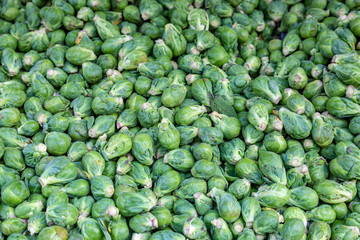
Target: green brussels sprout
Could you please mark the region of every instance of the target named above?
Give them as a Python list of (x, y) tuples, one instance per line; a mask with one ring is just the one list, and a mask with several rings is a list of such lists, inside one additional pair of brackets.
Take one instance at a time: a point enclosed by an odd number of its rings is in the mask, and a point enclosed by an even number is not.
[(235, 138), (227, 142), (222, 143), (219, 145), (220, 149), (221, 157), (222, 159), (231, 164), (232, 164), (236, 165), (238, 161), (240, 161), (244, 156), (245, 149), (245, 145), (243, 141), (242, 140), (238, 138)]
[(90, 186), (88, 182), (86, 180), (82, 179), (78, 179), (65, 185), (61, 190), (61, 191), (66, 193), (68, 196), (73, 197), (82, 197), (88, 195), (90, 191)]
[(349, 125), (349, 129), (352, 134), (359, 134), (358, 130), (359, 131), (357, 126), (358, 126), (359, 123), (358, 123), (360, 119), (359, 117), (353, 117), (350, 121)]
[(25, 168), (25, 164), (23, 155), (21, 151), (19, 149), (15, 148), (5, 148), (5, 150), (3, 153), (3, 158), (5, 166), (10, 167), (19, 171), (23, 170)]
[(264, 141), (264, 145), (267, 150), (274, 152), (278, 154), (282, 153), (283, 152), (287, 149), (287, 143), (284, 137), (278, 132), (276, 130), (265, 135)]
[(250, 145), (245, 152), (244, 157), (247, 158), (254, 160), (257, 160), (258, 158), (258, 153), (259, 147), (256, 145)]
[(96, 200), (106, 197), (110, 198), (114, 193), (114, 186), (113, 182), (109, 177), (105, 176), (95, 176), (91, 178), (90, 187), (90, 189), (93, 195)]
[(256, 94), (269, 100), (275, 104), (277, 104), (281, 99), (282, 98), (279, 87), (276, 83), (270, 80), (269, 77), (263, 76), (262, 76), (255, 78), (252, 82), (252, 86), (253, 90)]
[(78, 214), (78, 212), (77, 208), (73, 205), (69, 203), (63, 203), (61, 204), (56, 204), (48, 206), (46, 210), (46, 220), (48, 224), (52, 224), (59, 225), (59, 226), (67, 228), (73, 225), (77, 222)]
[(126, 192), (118, 196), (117, 200), (116, 201), (116, 205), (119, 209), (120, 213), (125, 216), (134, 216), (140, 213), (148, 211), (152, 209), (156, 204), (156, 198), (153, 192), (149, 189), (145, 189), (137, 192)]
[(255, 240), (256, 238), (255, 234), (253, 230), (248, 228), (244, 228), (238, 235), (238, 240), (243, 240), (247, 239), (251, 240)]
[(91, 50), (87, 49), (83, 47), (78, 46), (74, 46), (67, 49), (65, 56), (66, 58), (66, 60), (75, 65), (81, 65), (86, 62), (92, 61), (96, 59), (96, 57), (95, 53)]
[(223, 140), (223, 135), (222, 131), (218, 128), (214, 127), (203, 127), (205, 128), (200, 128), (199, 131), (198, 135), (201, 140), (206, 143), (213, 145), (219, 145)]
[(190, 151), (186, 149), (180, 148), (178, 149), (174, 149), (167, 153), (164, 157), (164, 163), (168, 164), (177, 170), (184, 172), (188, 171), (193, 167), (194, 163), (194, 159)]
[[(329, 165), (329, 169), (332, 174), (337, 177), (348, 180), (355, 179), (357, 178), (357, 173), (356, 169), (357, 169), (356, 165), (358, 161), (357, 157), (351, 154), (343, 154), (345, 155), (340, 155), (331, 161)], [(347, 166), (342, 165), (346, 162)]]
[(1, 216), (0, 214), (1, 220), (4, 220), (16, 217), (14, 212), (14, 208), (11, 207), (5, 204), (1, 204), (0, 206), (1, 212)]
[[(255, 144), (256, 143), (260, 141), (264, 138), (264, 132), (257, 129), (251, 124), (247, 124), (249, 125), (246, 125), (242, 132), (242, 134), (246, 144), (249, 145)], [(247, 114), (244, 116), (242, 116), (247, 118)]]
[(208, 30), (209, 28), (209, 17), (207, 13), (202, 9), (196, 8), (192, 10), (191, 10), (188, 15), (187, 20), (189, 24), (191, 29), (193, 29), (197, 31)]
[(332, 207), (336, 214), (336, 219), (341, 220), (339, 219), (344, 219), (348, 212), (348, 209), (346, 204), (344, 203), (338, 203), (340, 204), (336, 204), (332, 205)]
[(240, 123), (238, 119), (233, 117), (228, 117), (228, 116), (224, 114), (220, 114), (216, 112), (214, 112), (209, 115), (212, 121), (221, 131), (226, 139), (232, 139), (238, 136), (240, 132), (241, 127)]
[(184, 215), (180, 217), (182, 218), (186, 215), (188, 217), (185, 217), (184, 221), (191, 216), (197, 216), (197, 213), (195, 207), (188, 201), (184, 199), (179, 199), (175, 201), (173, 206), (173, 210), (175, 214), (182, 215)]
[(41, 200), (34, 200), (32, 201), (25, 201), (21, 203), (15, 208), (14, 212), (17, 218), (18, 217), (23, 219), (27, 219), (38, 212), (42, 212), (41, 211), (43, 208), (43, 204)]
[(2, 203), (3, 203), (11, 207), (15, 207), (17, 206), (29, 197), (30, 193), (29, 189), (28, 188), (23, 181), (22, 181), (15, 179), (11, 181), (2, 186), (1, 191), (1, 197)]
[(172, 51), (173, 52), (173, 56), (177, 57), (181, 55), (185, 52), (187, 42), (185, 38), (177, 27), (172, 24), (167, 24), (166, 23), (164, 32), (163, 37), (164, 42), (167, 44)]
[(50, 194), (46, 202), (47, 206), (47, 207), (51, 205), (55, 205), (63, 203), (68, 203), (69, 201), (69, 199), (66, 193), (62, 192), (55, 191), (51, 193)]
[(78, 223), (81, 234), (83, 235), (85, 239), (88, 238), (99, 240), (103, 238), (104, 236), (103, 232), (101, 230), (100, 224), (95, 219), (91, 218), (84, 218), (80, 220), (79, 221)]
[(303, 239), (304, 236), (306, 236), (306, 229), (303, 223), (300, 219), (295, 218), (291, 218), (291, 219), (286, 220), (280, 231), (280, 235), (284, 238), (289, 239)]
[(214, 176), (208, 180), (208, 189), (213, 189), (215, 186), (215, 188), (224, 190), (228, 187), (228, 183), (227, 179), (223, 176)]
[(233, 222), (239, 218), (241, 210), (241, 206), (237, 200), (233, 195), (222, 190), (221, 189), (213, 188), (208, 194), (216, 203), (218, 208), (219, 214), (225, 221), (230, 223)]
[(91, 214), (95, 219), (100, 219), (117, 218), (119, 211), (115, 206), (115, 202), (111, 199), (107, 198), (103, 198), (96, 202), (92, 205)]
[(95, 114), (101, 115), (102, 114), (110, 114), (117, 113), (121, 112), (124, 108), (124, 102), (122, 97), (115, 97), (105, 93), (102, 93), (98, 95), (98, 96), (94, 98), (92, 102), (91, 107)]
[(39, 179), (40, 184), (44, 187), (50, 184), (58, 185), (68, 183), (74, 180), (77, 176), (77, 168), (75, 164), (67, 157), (63, 156), (59, 156), (61, 157), (56, 157), (50, 160), (46, 165)]
[(314, 221), (316, 222), (312, 222), (309, 228), (309, 239), (314, 239), (329, 238), (329, 237), (331, 234), (331, 229), (329, 225), (329, 224), (326, 223), (321, 221)]
[(243, 158), (236, 164), (235, 171), (238, 176), (242, 178), (244, 178), (250, 181), (251, 183), (260, 185), (263, 184), (262, 174), (256, 161), (253, 160), (248, 158)]
[(214, 149), (210, 144), (204, 143), (200, 143), (193, 146), (192, 151), (193, 155), (196, 160), (206, 159), (207, 160), (212, 160), (214, 157)]
[(126, 239), (129, 235), (129, 228), (125, 219), (126, 218), (118, 218), (109, 222), (110, 236), (114, 239)]
[(300, 208), (306, 210), (310, 210), (317, 206), (319, 202), (319, 198), (317, 193), (312, 189), (308, 187), (304, 186), (294, 188), (290, 189), (290, 193), (289, 204)]
[(1, 232), (6, 236), (8, 236), (12, 234), (21, 233), (27, 228), (27, 224), (26, 220), (14, 217), (15, 218), (10, 218), (2, 222), (0, 226)]
[(71, 160), (72, 161), (80, 161), (82, 158), (88, 151), (86, 144), (84, 142), (76, 141), (78, 142), (73, 142), (70, 147), (68, 151), (67, 157), (68, 156)]
[(342, 185), (341, 184), (331, 180), (326, 180), (316, 184), (313, 189), (318, 193), (319, 197), (322, 201), (326, 203), (333, 204), (344, 202), (352, 199), (353, 197), (353, 193), (349, 188)]
[(170, 210), (165, 207), (155, 207), (151, 212), (156, 218), (158, 222), (158, 228), (163, 229), (164, 229), (170, 225), (172, 216)]
[(185, 125), (187, 126), (192, 124), (197, 118), (202, 116), (206, 111), (206, 107), (204, 106), (195, 105), (193, 106), (185, 106), (176, 111), (175, 116), (175, 120), (178, 125)]
[(264, 185), (262, 188), (258, 189), (258, 192), (254, 193), (254, 197), (264, 206), (274, 208), (276, 208), (284, 206), (289, 201), (290, 195), (289, 189), (283, 185), (279, 183), (274, 183), (274, 184), (267, 186), (269, 185)]
[(227, 52), (224, 47), (217, 45), (216, 45), (212, 47), (205, 52), (205, 56), (209, 59), (210, 63), (216, 66), (220, 67), (222, 66), (229, 61), (230, 57), (230, 56)]
[(358, 67), (355, 65), (351, 63), (345, 64), (341, 64), (343, 63), (338, 64), (334, 63), (336, 64), (330, 64), (329, 67), (330, 70), (335, 73), (336, 77), (344, 83), (350, 85), (357, 85), (359, 84), (359, 80), (357, 72), (358, 72)]
[(136, 161), (133, 161), (132, 164), (130, 171), (128, 173), (133, 179), (137, 184), (148, 187), (152, 187), (152, 181), (150, 175), (150, 171), (149, 167), (143, 165)]
[(65, 132), (68, 128), (70, 123), (68, 118), (65, 116), (62, 115), (66, 115), (61, 112), (52, 116), (51, 116), (47, 123), (47, 127), (48, 127), (50, 131), (61, 132)]
[(141, 108), (138, 113), (138, 119), (140, 123), (141, 126), (149, 128), (159, 122), (160, 116), (158, 111), (151, 103), (147, 102), (143, 104), (142, 103)]
[(286, 175), (285, 165), (284, 167), (283, 161), (279, 155), (273, 152), (265, 150), (264, 148), (260, 148), (259, 154), (258, 165), (259, 163), (259, 168), (264, 175), (266, 177), (271, 181), (285, 185), (286, 185), (287, 180)]
[(312, 220), (315, 221), (322, 221), (327, 223), (330, 224), (335, 221), (336, 217), (336, 213), (335, 212), (330, 205), (324, 204), (320, 206), (313, 209), (309, 212), (307, 214), (307, 218)]
[(154, 153), (153, 146), (153, 140), (149, 134), (145, 133), (140, 133), (133, 138), (132, 153), (135, 158), (141, 163), (147, 165), (151, 165), (153, 162), (153, 157)]
[(105, 159), (112, 159), (126, 154), (131, 150), (132, 146), (131, 138), (128, 136), (124, 134), (116, 134), (110, 137), (110, 138), (102, 150), (102, 155), (103, 155)]
[[(88, 136), (92, 138), (96, 138), (104, 134), (110, 135), (115, 132), (115, 124), (116, 118), (112, 115), (100, 115), (95, 119), (95, 123), (91, 126), (89, 127), (88, 121), (84, 121), (85, 127), (89, 128), (88, 129)], [(75, 125), (75, 131), (79, 132), (84, 129), (82, 129)], [(70, 133), (71, 126), (73, 122), (71, 122), (69, 127), (69, 131)], [(87, 134), (86, 132), (84, 133), (81, 134), (86, 136)], [(80, 139), (76, 139), (78, 140), (82, 140), (81, 137)]]
[(31, 235), (38, 234), (43, 229), (47, 226), (45, 214), (44, 212), (37, 212), (30, 216), (30, 218), (28, 220), (27, 230), (29, 231)]
[(47, 227), (43, 228), (40, 232), (37, 237), (39, 239), (60, 239), (64, 240), (68, 238), (68, 231), (64, 228), (60, 226), (54, 225), (56, 226)]
[[(281, 108), (279, 112), (279, 116), (284, 125), (285, 131), (292, 137), (296, 139), (301, 139), (305, 138), (309, 136), (312, 128), (312, 125), (309, 119), (305, 116), (294, 113), (289, 110), (285, 108)], [(295, 120), (298, 123), (294, 124)]]
[(179, 187), (176, 191), (175, 189), (174, 195), (180, 198), (190, 199), (194, 199), (194, 193), (199, 192), (200, 192), (205, 194), (207, 191), (207, 186), (206, 181), (202, 179), (193, 178), (189, 178), (180, 183)]
[(233, 237), (232, 233), (227, 223), (221, 218), (216, 218), (211, 221), (210, 231), (211, 235), (214, 239), (232, 239)]
[(133, 84), (129, 81), (125, 80), (121, 80), (117, 82), (112, 86), (112, 87), (109, 93), (112, 96), (117, 97), (128, 98), (131, 94), (133, 90)]
[(57, 155), (61, 155), (65, 154), (68, 150), (71, 144), (71, 140), (70, 136), (64, 133), (60, 132), (51, 132), (47, 134), (44, 140), (44, 142), (47, 148), (47, 150), (50, 154)]
[(279, 224), (279, 215), (276, 211), (272, 210), (264, 210), (257, 214), (254, 220), (253, 227), (254, 231), (258, 234), (274, 233), (276, 231)]
[(15, 52), (12, 48), (8, 48), (7, 46), (2, 52), (1, 61), (2, 59), (2, 65), (4, 68), (4, 69), (9, 77), (12, 77), (18, 74), (22, 66), (21, 56), (20, 54)]
[(143, 213), (135, 216), (130, 219), (129, 224), (130, 227), (134, 232), (139, 233), (146, 232), (157, 228), (158, 227), (158, 223), (157, 219), (154, 215), (149, 212), (145, 213)]
[(161, 146), (162, 146), (167, 149), (170, 150), (178, 148), (180, 143), (180, 134), (179, 132), (171, 122), (167, 118), (163, 118), (160, 124), (159, 125), (159, 139)]
[(213, 162), (206, 160), (202, 159), (195, 162), (195, 163), (191, 170), (191, 174), (195, 177), (197, 178), (206, 179), (206, 180), (214, 176), (216, 172), (217, 165)]
[(307, 226), (307, 220), (305, 212), (301, 209), (297, 207), (288, 207), (283, 214), (284, 220), (285, 221), (289, 220), (290, 219), (295, 218), (300, 219), (305, 227)]
[(208, 197), (204, 194), (200, 192), (196, 193), (195, 192), (194, 197), (196, 210), (199, 214), (200, 215), (204, 215), (210, 210), (213, 208), (213, 203), (212, 199)]
[(7, 108), (0, 110), (0, 126), (3, 127), (12, 127), (16, 125), (20, 120), (20, 113), (18, 109), (14, 108)]
[(184, 235), (190, 239), (197, 239), (203, 237), (205, 234), (206, 236), (207, 230), (205, 224), (200, 218), (196, 217), (191, 217), (184, 222), (183, 231)]
[(233, 182), (233, 183), (229, 185), (228, 192), (233, 195), (239, 200), (249, 196), (250, 194), (251, 187), (251, 183), (246, 179), (238, 179)]
[(332, 97), (327, 101), (326, 108), (330, 114), (335, 115), (333, 116), (341, 118), (345, 117), (349, 117), (353, 116), (357, 114), (359, 110), (359, 105), (348, 99), (339, 97)]

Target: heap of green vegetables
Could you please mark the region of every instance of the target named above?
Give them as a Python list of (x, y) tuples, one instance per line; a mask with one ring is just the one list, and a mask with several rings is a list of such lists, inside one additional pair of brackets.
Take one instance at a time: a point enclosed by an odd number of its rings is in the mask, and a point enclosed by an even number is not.
[(0, 14), (0, 239), (17, 240), (29, 239), (48, 240), (183, 240), (187, 239), (216, 240), (355, 240), (360, 239), (360, 142), (360, 60), (359, 54), (360, 22), (360, 0), (139, 0), (2, 0)]

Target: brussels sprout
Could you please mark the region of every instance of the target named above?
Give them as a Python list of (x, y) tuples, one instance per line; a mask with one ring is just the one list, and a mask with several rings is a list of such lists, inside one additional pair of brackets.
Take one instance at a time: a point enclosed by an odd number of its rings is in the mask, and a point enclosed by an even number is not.
[(15, 207), (17, 206), (29, 197), (30, 193), (29, 189), (28, 188), (23, 181), (17, 180), (12, 180), (2, 186), (1, 193), (1, 199), (3, 203), (11, 207)]
[(279, 112), (279, 116), (284, 125), (285, 131), (292, 137), (296, 139), (301, 139), (305, 138), (309, 136), (312, 128), (312, 125), (309, 119), (305, 116), (294, 113), (289, 110), (285, 108), (281, 108)]
[(254, 160), (247, 158), (242, 158), (236, 165), (235, 170), (237, 175), (243, 178), (244, 178), (248, 179), (251, 183), (258, 184), (263, 184), (262, 173), (259, 168), (258, 164)]
[(11, 218), (2, 222), (0, 226), (1, 232), (6, 236), (8, 236), (12, 234), (21, 233), (25, 230), (26, 230), (27, 225), (26, 220), (25, 220), (18, 218)]
[(151, 165), (153, 162), (153, 139), (148, 134), (144, 133), (140, 133), (134, 137), (133, 142), (132, 153), (137, 160), (141, 163), (147, 165)]
[(259, 234), (273, 233), (276, 231), (279, 224), (279, 215), (276, 211), (272, 210), (264, 210), (266, 211), (261, 211), (255, 218), (253, 227), (255, 232)]
[(273, 152), (268, 151), (263, 148), (260, 148), (259, 154), (259, 158), (258, 165), (259, 163), (259, 168), (264, 175), (266, 177), (270, 180), (277, 183), (282, 183), (280, 184), (286, 185), (287, 180), (286, 177), (286, 173), (284, 165), (282, 160), (280, 156), (277, 154)]
[[(116, 201), (116, 204), (119, 209), (120, 213), (125, 216), (133, 216), (140, 213), (151, 210), (156, 204), (156, 198), (151, 191), (149, 193), (147, 189), (143, 190), (138, 191), (140, 192), (126, 192), (121, 195), (119, 195)], [(147, 197), (152, 197), (150, 198)]]
[(109, 177), (105, 176), (95, 176), (91, 178), (90, 187), (90, 189), (93, 195), (96, 200), (106, 197), (110, 198), (114, 193), (114, 187), (113, 182)]
[(308, 218), (314, 221), (322, 221), (327, 223), (330, 224), (335, 221), (336, 215), (335, 211), (334, 211), (330, 205), (328, 205), (324, 204), (311, 210), (307, 215)]
[(330, 226), (326, 223), (321, 221), (316, 221), (312, 223), (311, 224), (309, 228), (309, 235), (310, 239), (314, 239), (329, 238), (327, 237), (331, 235), (331, 230)]
[(232, 239), (233, 237), (232, 233), (227, 223), (221, 218), (218, 218), (211, 221), (211, 223), (210, 232), (214, 239)]
[(212, 197), (215, 201), (218, 207), (218, 210), (221, 217), (227, 222), (233, 222), (239, 218), (241, 210), (241, 207), (236, 198), (231, 194), (227, 193), (222, 190), (215, 188), (208, 193), (208, 196)]
[(76, 178), (77, 174), (77, 169), (75, 164), (70, 161), (70, 159), (64, 156), (59, 156), (61, 157), (56, 157), (50, 160), (46, 165), (44, 170), (40, 176), (39, 181), (43, 188), (49, 184), (59, 185), (61, 184), (68, 183), (72, 181)]
[(302, 239), (305, 235), (306, 229), (303, 223), (300, 219), (295, 218), (291, 218), (291, 219), (286, 220), (284, 224), (281, 229), (280, 233), (282, 237), (286, 238), (295, 239)]
[(207, 186), (206, 181), (202, 179), (192, 178), (188, 178), (180, 184), (178, 189), (174, 191), (175, 196), (180, 197), (178, 198), (194, 199), (194, 193), (200, 192), (205, 194), (207, 191)]
[(325, 202), (327, 203), (334, 204), (344, 202), (352, 199), (353, 195), (352, 191), (349, 188), (342, 185), (341, 184), (331, 180), (327, 180), (318, 183), (314, 186), (314, 190), (318, 193), (320, 199)]
[(280, 207), (284, 205), (289, 202), (290, 194), (289, 189), (287, 189), (284, 185), (277, 183), (273, 183), (275, 184), (269, 185), (270, 186), (265, 185), (255, 193), (254, 192), (254, 197), (259, 200), (259, 202), (263, 205), (267, 207), (273, 207), (275, 208)]
[(165, 30), (163, 36), (164, 41), (170, 48), (172, 50), (175, 57), (182, 55), (185, 51), (187, 42), (185, 38), (182, 34), (177, 27), (172, 24), (168, 24), (165, 26)]
[(306, 210), (310, 210), (317, 206), (319, 202), (319, 198), (317, 193), (312, 189), (308, 187), (302, 186), (291, 189), (290, 188), (290, 193), (289, 204), (300, 208)]
[(78, 211), (74, 205), (67, 203), (62, 203), (64, 204), (59, 204), (51, 205), (47, 208), (46, 213), (46, 220), (48, 224), (53, 224), (58, 225), (64, 227), (69, 227), (75, 224), (77, 220), (78, 216)]
[(252, 82), (252, 86), (253, 90), (256, 94), (269, 100), (275, 104), (277, 104), (281, 99), (282, 98), (279, 87), (275, 82), (271, 81), (268, 77), (264, 76), (262, 76), (255, 78)]
[(70, 136), (64, 133), (58, 132), (52, 132), (47, 134), (44, 140), (45, 146), (46, 144), (47, 150), (48, 152), (54, 155), (62, 155), (66, 153), (69, 148), (71, 143), (71, 139)]
[(43, 207), (43, 204), (41, 200), (34, 200), (32, 201), (25, 201), (20, 204), (16, 207), (14, 212), (17, 218), (18, 217), (23, 219), (27, 219), (38, 212), (42, 212), (41, 211)]
[(266, 136), (265, 134), (264, 142), (265, 148), (270, 151), (272, 151), (279, 154), (285, 151), (287, 147), (287, 143), (284, 137), (279, 133), (280, 132), (275, 131), (268, 133)]

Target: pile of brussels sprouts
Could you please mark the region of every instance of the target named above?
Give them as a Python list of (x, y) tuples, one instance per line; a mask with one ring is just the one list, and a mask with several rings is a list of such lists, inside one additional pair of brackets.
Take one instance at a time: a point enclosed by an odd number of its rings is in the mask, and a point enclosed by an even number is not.
[(360, 0), (83, 0), (0, 0), (0, 240), (183, 240), (187, 239), (208, 240), (360, 240), (360, 116), (360, 43)]

